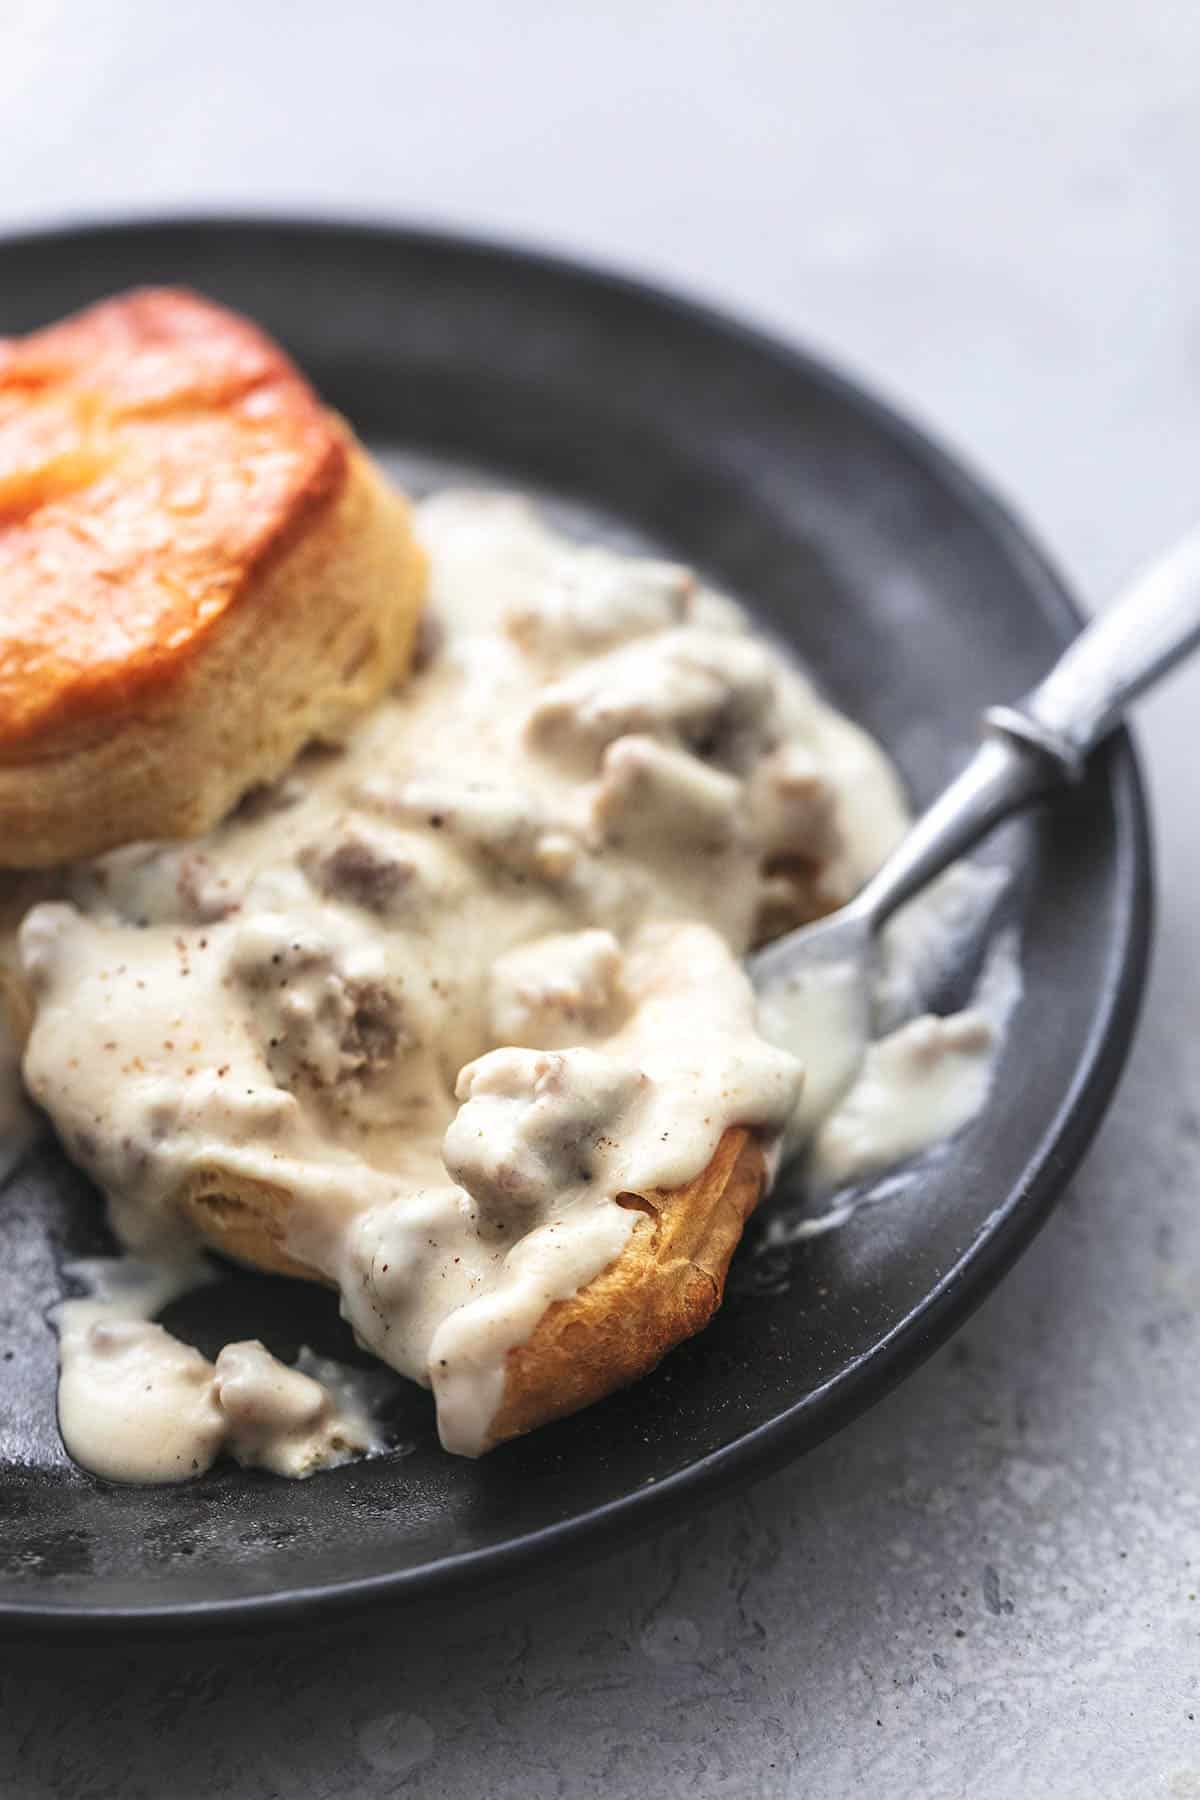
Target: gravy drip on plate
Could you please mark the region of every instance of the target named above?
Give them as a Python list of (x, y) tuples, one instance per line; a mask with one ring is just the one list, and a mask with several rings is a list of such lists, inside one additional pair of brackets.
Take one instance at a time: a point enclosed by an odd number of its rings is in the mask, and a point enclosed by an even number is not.
[(218, 830), (188, 846), (135, 846), (68, 873), (61, 899), (33, 907), (20, 932), (22, 967), (36, 1010), (23, 1073), (69, 1152), (105, 1190), (118, 1238), (142, 1256), (176, 1255), (189, 1236), (176, 1207), (181, 1193), (237, 1193), (239, 1183), (267, 1184), (283, 1195), (287, 1256), (335, 1285), (358, 1340), (393, 1368), (432, 1387), (446, 1448), (477, 1455), (502, 1395), (506, 1352), (527, 1339), (551, 1301), (573, 1294), (621, 1253), (637, 1215), (615, 1197), (689, 1182), (703, 1171), (726, 1128), (742, 1124), (777, 1144), (802, 1092), (801, 1063), (760, 1036), (740, 956), (764, 932), (850, 897), (905, 829), (905, 808), (894, 774), (879, 750), (750, 629), (742, 613), (677, 566), (569, 544), (518, 498), (448, 492), (422, 504), (417, 520), (433, 568), (427, 653), (421, 670), (338, 746), (310, 751), (276, 787), (253, 794)]
[(60, 1365), (58, 1412), (64, 1443), (76, 1460), (97, 1474), (117, 1481), (178, 1482), (204, 1472), (222, 1450), (242, 1464), (297, 1478), (381, 1448), (356, 1372), (303, 1351), (295, 1368), (281, 1363), (256, 1339), (224, 1346), (214, 1363), (152, 1321), (153, 1314), (181, 1294), (212, 1279), (201, 1259), (189, 1256), (151, 1264), (128, 1256), (74, 1264), (67, 1271), (85, 1286), (86, 1295), (61, 1302), (55, 1311)]

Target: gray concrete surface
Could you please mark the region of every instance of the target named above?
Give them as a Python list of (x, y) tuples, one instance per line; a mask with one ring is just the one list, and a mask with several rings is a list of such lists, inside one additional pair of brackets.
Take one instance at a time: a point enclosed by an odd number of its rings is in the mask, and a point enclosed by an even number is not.
[[(1200, 1796), (1200, 1047), (1200, 835), (1193, 774), (1199, 673), (1145, 707), (1143, 735), (1161, 822), (1162, 923), (1147, 1016), (1130, 1072), (1101, 1137), (1049, 1230), (958, 1340), (876, 1412), (804, 1462), (677, 1531), (578, 1573), (414, 1624), (401, 1617), (269, 1648), (0, 1655), (0, 1790), (17, 1796), (376, 1800), (409, 1792), (434, 1797), (841, 1796)], [(0, 224), (208, 203), (349, 209), (458, 224), (586, 252), (690, 287), (828, 349), (931, 421), (1022, 508), (1085, 591), (1098, 598), (1200, 507), (1200, 12), (1160, 0), (842, 0), (841, 5), (621, 0), (586, 8), (529, 0), (326, 6), (221, 0), (186, 8), (127, 0), (11, 0), (0, 12)]]

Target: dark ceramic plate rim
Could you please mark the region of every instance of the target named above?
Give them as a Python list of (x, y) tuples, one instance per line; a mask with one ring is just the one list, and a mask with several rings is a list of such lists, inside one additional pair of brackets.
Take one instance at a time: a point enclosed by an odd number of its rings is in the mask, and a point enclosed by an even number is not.
[[(919, 1366), (979, 1305), (1042, 1226), (1101, 1123), (1132, 1043), (1147, 971), (1153, 910), (1152, 855), (1145, 793), (1132, 740), (1121, 731), (1104, 754), (1114, 814), (1116, 915), (1106, 978), (1074, 1076), (1049, 1128), (1031, 1149), (1022, 1178), (948, 1274), (871, 1350), (771, 1420), (654, 1485), (500, 1545), (439, 1559), (422, 1567), (251, 1596), (158, 1607), (0, 1602), (0, 1632), (77, 1637), (96, 1633), (269, 1627), (389, 1600), (422, 1598), (470, 1583), (511, 1581), (533, 1566), (564, 1555), (594, 1555), (623, 1536), (666, 1523), (686, 1506), (711, 1500), (734, 1484), (761, 1477), (843, 1428)], [(48, 242), (112, 240), (126, 233), (302, 230), (332, 246), (364, 237), (402, 242), (411, 250), (455, 250), (617, 291), (752, 348), (834, 395), (926, 469), (1014, 560), (1047, 616), (1061, 625), (1078, 626), (1083, 616), (1054, 568), (1007, 507), (957, 459), (891, 406), (821, 359), (676, 291), (567, 258), (478, 236), (351, 218), (327, 219), (280, 212), (132, 217), (114, 222), (74, 221), (0, 237), (0, 251), (10, 256)]]

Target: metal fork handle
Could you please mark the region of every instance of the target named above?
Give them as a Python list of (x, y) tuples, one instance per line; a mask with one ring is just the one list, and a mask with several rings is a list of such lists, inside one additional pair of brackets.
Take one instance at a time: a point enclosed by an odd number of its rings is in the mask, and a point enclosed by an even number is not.
[(927, 886), (937, 875), (977, 845), (1001, 820), (1030, 803), (1061, 778), (1062, 771), (1043, 752), (1021, 738), (997, 731), (978, 747), (969, 763), (914, 825), (887, 860), (851, 903), (851, 910), (873, 929), (880, 928), (897, 908)]
[(1001, 820), (1031, 803), (1059, 782), (1079, 779), (1090, 751), (1120, 722), (1131, 702), (1200, 644), (1200, 528), (1138, 576), (1109, 608), (1079, 634), (1041, 682), (1017, 704), (992, 707), (984, 716), (985, 738), (966, 767), (924, 814), (852, 904), (855, 911), (874, 928), (992, 830)]

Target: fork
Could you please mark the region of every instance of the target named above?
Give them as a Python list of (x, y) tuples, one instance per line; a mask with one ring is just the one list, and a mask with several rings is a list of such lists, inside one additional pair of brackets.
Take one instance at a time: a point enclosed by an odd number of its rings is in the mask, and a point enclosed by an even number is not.
[(832, 1107), (851, 1084), (860, 1068), (869, 1039), (872, 987), (880, 929), (896, 911), (1008, 817), (1042, 798), (1054, 786), (1080, 780), (1091, 752), (1121, 722), (1131, 702), (1200, 644), (1200, 527), (1135, 578), (1105, 611), (1082, 630), (1039, 684), (1017, 703), (991, 706), (983, 715), (982, 740), (964, 769), (922, 815), (877, 872), (851, 901), (824, 919), (791, 932), (752, 954), (746, 963), (768, 1037), (774, 1008), (802, 993), (812, 1016), (806, 1036), (825, 1047), (825, 1064), (803, 1102), (800, 1135)]

